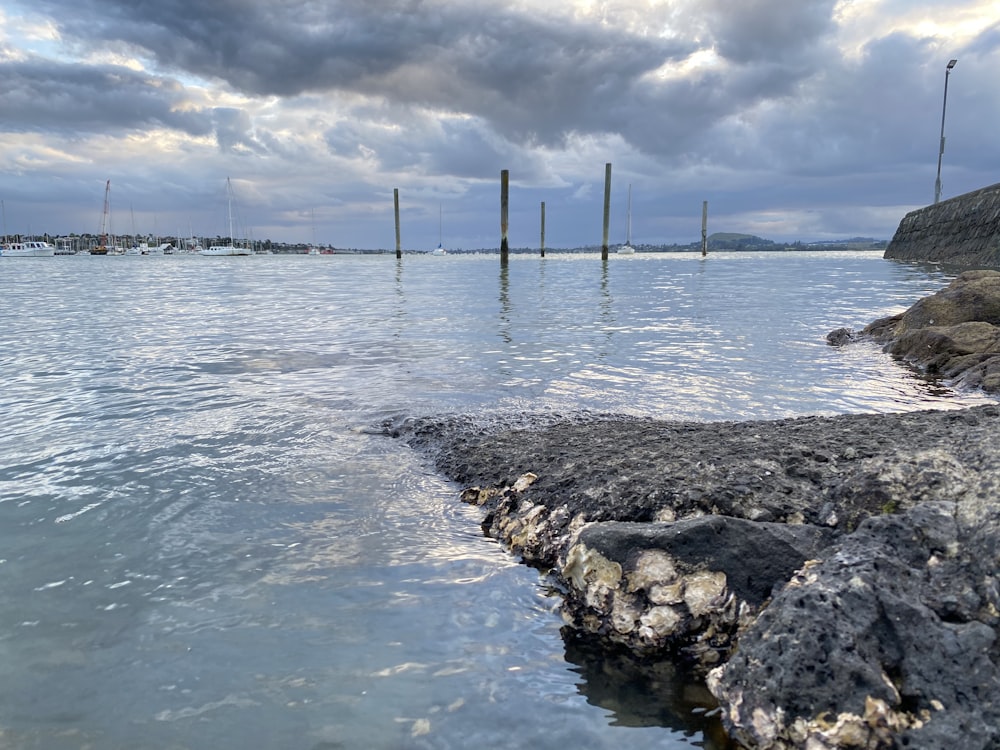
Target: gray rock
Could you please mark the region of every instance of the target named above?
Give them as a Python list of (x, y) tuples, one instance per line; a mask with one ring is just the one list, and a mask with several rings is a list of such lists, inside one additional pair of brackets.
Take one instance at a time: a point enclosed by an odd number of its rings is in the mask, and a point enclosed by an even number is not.
[(596, 633), (612, 642), (623, 644), (638, 652), (668, 650), (684, 655), (685, 666), (700, 672), (727, 658), (739, 627), (752, 619), (777, 586), (783, 585), (797, 569), (831, 543), (835, 531), (814, 526), (755, 522), (722, 516), (700, 516), (672, 523), (594, 523), (582, 527), (568, 553), (559, 575), (569, 588), (563, 608), (564, 620), (578, 630)]
[(919, 748), (992, 748), (1000, 741), (1000, 689), (993, 574), (971, 560), (980, 552), (996, 560), (996, 541), (978, 551), (956, 519), (955, 503), (926, 502), (903, 514), (869, 518), (824, 560), (801, 570), (741, 637), (739, 650), (709, 677), (710, 688), (727, 710), (727, 722), (734, 736), (749, 747), (896, 747)]
[(874, 321), (859, 332), (841, 328), (829, 333), (826, 340), (832, 345), (839, 346), (866, 339), (883, 343), (886, 351), (914, 365), (930, 375), (950, 379), (955, 385), (982, 389), (987, 392), (1000, 392), (1000, 272), (991, 270), (975, 270), (962, 273), (944, 289), (918, 301), (903, 313)]
[(653, 663), (673, 659), (707, 669), (730, 734), (756, 748), (947, 747), (1000, 747), (997, 632), (1000, 625), (1000, 407), (991, 405), (962, 410), (792, 419), (763, 422), (677, 423), (587, 415), (561, 422), (528, 416), (524, 421), (438, 417), (409, 420), (386, 430), (425, 451), (440, 471), (466, 488), (462, 498), (483, 508), (484, 528), (527, 562), (548, 570), (565, 593), (564, 615), (570, 630), (615, 650), (624, 646)]

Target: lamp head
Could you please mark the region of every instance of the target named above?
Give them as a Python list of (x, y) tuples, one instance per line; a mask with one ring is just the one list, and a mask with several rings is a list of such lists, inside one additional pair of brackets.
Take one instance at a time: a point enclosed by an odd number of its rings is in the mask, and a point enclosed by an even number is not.
[(948, 63), (946, 67), (947, 70), (952, 70), (956, 64), (957, 63), (957, 59), (953, 59), (948, 62)]

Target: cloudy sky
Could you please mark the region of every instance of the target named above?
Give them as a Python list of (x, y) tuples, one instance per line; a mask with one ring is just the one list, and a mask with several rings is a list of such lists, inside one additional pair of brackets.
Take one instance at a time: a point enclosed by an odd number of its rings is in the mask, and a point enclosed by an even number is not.
[(906, 211), (933, 202), (947, 61), (959, 59), (949, 79), (942, 198), (1000, 182), (1000, 2), (981, 0), (504, 0), (4, 0), (0, 7), (0, 189), (6, 233), (98, 232), (101, 224), (106, 181), (111, 180), (111, 228), (165, 235), (227, 235), (226, 179), (231, 177), (238, 214), (256, 239), (328, 243), (338, 247), (394, 248), (393, 189), (399, 189), (404, 249), (457, 248), (497, 248), (500, 237), (500, 171), (510, 172), (510, 245), (538, 246), (540, 203), (545, 203), (547, 248), (601, 244), (605, 163), (612, 163), (612, 243), (624, 240), (627, 186), (632, 185), (632, 239), (638, 243), (688, 243), (700, 239), (702, 201), (709, 201), (709, 230), (753, 233), (773, 240), (813, 240), (868, 236), (889, 239)]

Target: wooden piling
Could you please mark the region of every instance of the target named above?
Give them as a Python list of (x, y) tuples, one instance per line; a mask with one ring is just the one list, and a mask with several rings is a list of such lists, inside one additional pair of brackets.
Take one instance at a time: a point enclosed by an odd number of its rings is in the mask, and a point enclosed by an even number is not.
[(541, 222), (540, 229), (540, 253), (541, 257), (545, 258), (545, 202), (541, 201), (541, 213), (540, 218)]
[(508, 262), (508, 255), (509, 251), (508, 242), (508, 198), (509, 176), (509, 170), (501, 170), (501, 235), (500, 256), (501, 264), (505, 266)]
[(611, 181), (611, 173), (612, 167), (611, 163), (606, 163), (605, 178), (604, 201), (603, 233), (602, 248), (602, 260), (607, 260), (609, 253), (609, 233), (610, 211)]
[(400, 223), (399, 200), (399, 191), (397, 187), (394, 191), (394, 203), (395, 225), (396, 255), (396, 259), (401, 259), (401, 244)]
[(701, 244), (701, 252), (702, 256), (707, 256), (707, 226), (708, 200), (703, 201), (701, 237), (702, 236)]

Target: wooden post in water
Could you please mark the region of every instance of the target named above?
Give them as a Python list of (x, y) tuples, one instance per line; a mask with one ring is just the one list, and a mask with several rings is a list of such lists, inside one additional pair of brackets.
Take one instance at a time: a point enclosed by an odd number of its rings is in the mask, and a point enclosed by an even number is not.
[(611, 171), (612, 167), (611, 163), (606, 163), (605, 178), (604, 201), (603, 233), (602, 248), (602, 260), (608, 260), (609, 248), (609, 233), (610, 211), (611, 181)]
[(509, 170), (505, 169), (501, 171), (501, 236), (500, 255), (501, 265), (506, 265), (508, 262), (508, 255), (509, 251), (508, 242), (508, 200)]
[(394, 203), (395, 225), (396, 253), (396, 258), (401, 260), (401, 245), (400, 224), (399, 201), (399, 191), (397, 187), (394, 191)]
[(541, 257), (545, 258), (545, 202), (541, 201), (541, 213), (540, 218), (541, 218), (540, 241), (540, 253)]
[(701, 252), (702, 256), (707, 256), (707, 224), (708, 202), (707, 200), (703, 201), (702, 222), (701, 234), (702, 238), (701, 245)]

